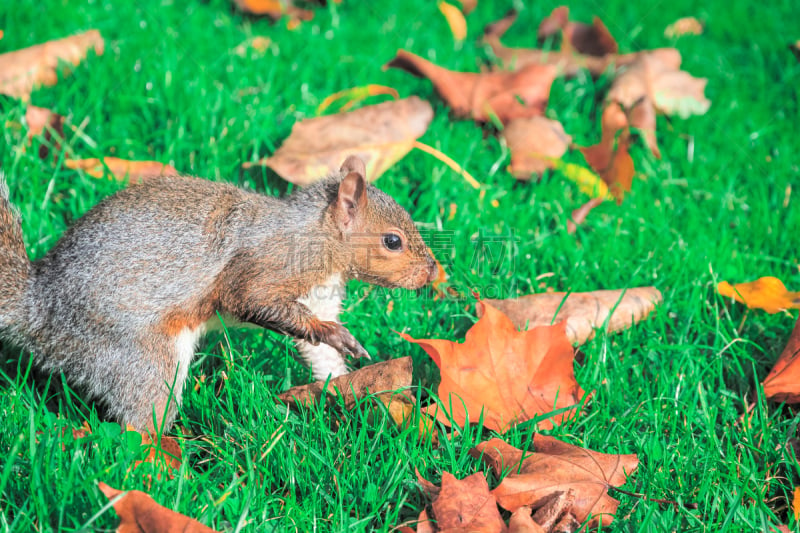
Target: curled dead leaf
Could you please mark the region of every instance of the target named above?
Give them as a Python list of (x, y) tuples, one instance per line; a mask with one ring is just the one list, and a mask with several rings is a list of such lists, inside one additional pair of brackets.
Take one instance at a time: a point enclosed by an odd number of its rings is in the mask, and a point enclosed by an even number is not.
[[(545, 293), (528, 295), (515, 299), (485, 301), (506, 314), (517, 328), (528, 329), (564, 321), (566, 334), (571, 344), (580, 345), (595, 336), (595, 329), (606, 326), (609, 332), (624, 330), (646, 318), (662, 300), (662, 295), (654, 286), (617, 290), (602, 290), (580, 293)], [(478, 317), (482, 314), (480, 307), (476, 306)]]
[(554, 9), (549, 16), (542, 20), (536, 34), (540, 40), (556, 35), (560, 32), (562, 36), (562, 49), (570, 52), (574, 51), (585, 55), (601, 57), (610, 54), (616, 54), (619, 46), (604, 24), (598, 17), (594, 17), (592, 25), (569, 20), (569, 9), (566, 5)]
[(347, 409), (355, 405), (358, 399), (370, 394), (388, 391), (410, 388), (412, 376), (412, 362), (411, 357), (403, 357), (370, 365), (353, 372), (328, 380), (321, 380), (305, 385), (294, 387), (278, 395), (279, 400), (290, 405), (307, 405), (319, 401), (323, 394), (334, 395), (340, 395)]
[(439, 402), (428, 410), (439, 420), (449, 426), (451, 417), (456, 424), (476, 423), (482, 416), (485, 427), (501, 432), (518, 423), (557, 411), (559, 413), (539, 421), (540, 427), (549, 428), (576, 415), (585, 395), (574, 376), (574, 352), (565, 334), (565, 324), (538, 327), (520, 333), (508, 317), (491, 305), (485, 303), (481, 318), (467, 333), (463, 344), (441, 339), (417, 340), (401, 332), (402, 338), (421, 346), (440, 369), (441, 379), (438, 389)]
[(457, 72), (446, 69), (405, 50), (399, 50), (396, 55), (384, 68), (398, 68), (415, 76), (429, 79), (438, 93), (452, 109), (456, 116), (486, 122), (495, 117), (503, 123), (507, 123), (516, 118), (522, 118), (542, 115), (549, 99), (550, 89), (557, 72), (554, 66), (533, 64), (514, 72), (499, 72), (481, 73)]
[(524, 452), (496, 438), (480, 444), (470, 451), (471, 455), (482, 458), (492, 469), (498, 477), (508, 473), (497, 488), (492, 491), (501, 507), (512, 512), (524, 506), (536, 507), (553, 493), (573, 491), (575, 500), (571, 508), (578, 520), (584, 522), (591, 513), (590, 527), (610, 524), (620, 502), (607, 495), (608, 486), (621, 486), (638, 467), (637, 455), (606, 454), (578, 447), (541, 434), (535, 434), (533, 439), (534, 453)]
[(374, 181), (412, 149), (417, 138), (424, 134), (433, 117), (433, 109), (427, 101), (413, 97), (366, 106), (353, 111), (303, 120), (295, 124), (290, 135), (272, 156), (253, 163), (244, 163), (245, 168), (257, 165), (266, 165), (288, 181), (301, 186), (306, 186), (338, 170), (343, 160), (350, 155), (356, 155), (366, 163), (368, 180)]
[(0, 55), (0, 93), (27, 101), (30, 97), (31, 92), (37, 87), (43, 85), (47, 86), (54, 85), (58, 79), (58, 68), (61, 63), (68, 63), (76, 66), (85, 59), (89, 50), (93, 50), (98, 55), (102, 55), (104, 50), (104, 41), (99, 31), (95, 30), (90, 30), (81, 34), (32, 46), (27, 48), (10, 52)]

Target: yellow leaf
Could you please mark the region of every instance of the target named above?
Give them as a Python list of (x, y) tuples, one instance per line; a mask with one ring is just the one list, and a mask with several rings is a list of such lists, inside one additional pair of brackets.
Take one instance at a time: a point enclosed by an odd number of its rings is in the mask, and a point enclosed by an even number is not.
[(438, 2), (438, 8), (445, 18), (456, 41), (461, 43), (466, 38), (467, 30), (467, 24), (464, 15), (458, 8), (453, 5), (443, 1)]
[(577, 184), (581, 192), (594, 198), (613, 199), (609, 191), (608, 185), (596, 174), (589, 169), (573, 163), (568, 163), (556, 158), (548, 158), (565, 177)]
[[(414, 400), (405, 394), (401, 393), (390, 392), (378, 394), (377, 397), (387, 408), (388, 413), (395, 423), (401, 427), (408, 427), (413, 420), (413, 416), (415, 404)], [(434, 425), (433, 419), (425, 414), (421, 413), (418, 426), (419, 437), (424, 439), (427, 435), (430, 435), (433, 446), (438, 446), (438, 433)]]
[(340, 111), (345, 111), (350, 108), (354, 104), (363, 100), (371, 96), (382, 95), (391, 95), (395, 100), (399, 99), (399, 95), (397, 91), (390, 87), (374, 84), (370, 84), (365, 86), (351, 88), (339, 91), (326, 97), (316, 110), (317, 114), (321, 114), (337, 100), (345, 100), (346, 104)]
[(752, 309), (761, 309), (771, 314), (792, 308), (800, 308), (800, 292), (789, 292), (781, 280), (774, 277), (763, 277), (748, 283), (741, 283), (732, 285), (726, 281), (720, 282), (717, 286), (718, 293), (724, 297), (730, 297)]

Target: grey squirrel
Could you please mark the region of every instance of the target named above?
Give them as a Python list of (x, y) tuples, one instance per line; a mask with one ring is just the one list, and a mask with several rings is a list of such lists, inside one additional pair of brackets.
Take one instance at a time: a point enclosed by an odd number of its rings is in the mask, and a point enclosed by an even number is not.
[(366, 356), (367, 352), (339, 320), (343, 284), (352, 277), (387, 287), (419, 288), (434, 279), (438, 268), (409, 214), (390, 197), (367, 182), (364, 162), (349, 156), (338, 173), (284, 198), (271, 197), (228, 185), (190, 177), (159, 177), (132, 185), (99, 203), (70, 228), (43, 258), (30, 263), (23, 243), (20, 220), (9, 201), (8, 189), (0, 175), (0, 336), (33, 351), (36, 365), (49, 372), (63, 372), (68, 381), (105, 405), (109, 416), (140, 429), (171, 426), (198, 340), (219, 314), (296, 337), (300, 354), (318, 379), (347, 373), (343, 355)]

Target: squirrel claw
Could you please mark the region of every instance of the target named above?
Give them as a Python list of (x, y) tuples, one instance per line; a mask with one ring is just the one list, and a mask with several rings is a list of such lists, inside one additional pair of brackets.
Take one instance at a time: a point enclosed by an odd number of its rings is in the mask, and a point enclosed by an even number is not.
[(335, 322), (322, 322), (318, 332), (318, 337), (320, 341), (331, 346), (343, 354), (349, 354), (358, 358), (365, 357), (371, 359), (368, 353), (365, 349), (355, 338), (345, 326)]

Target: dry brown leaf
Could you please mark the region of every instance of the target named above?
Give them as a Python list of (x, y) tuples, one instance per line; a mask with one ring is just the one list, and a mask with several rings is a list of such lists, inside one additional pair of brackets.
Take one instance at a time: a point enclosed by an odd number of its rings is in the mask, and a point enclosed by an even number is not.
[(513, 48), (504, 46), (500, 39), (517, 18), (517, 12), (513, 9), (501, 19), (485, 27), (483, 40), (491, 49), (503, 68), (517, 70), (532, 64), (548, 64), (555, 67), (560, 75), (573, 76), (583, 69), (588, 69), (593, 76), (598, 76), (608, 69), (631, 63), (636, 59), (637, 54), (607, 54), (600, 57), (574, 53), (573, 49), (551, 50), (546, 50), (527, 48)]
[[(545, 293), (528, 295), (515, 299), (485, 301), (506, 314), (517, 328), (530, 329), (564, 321), (566, 330), (566, 335), (571, 343), (579, 346), (594, 336), (596, 328), (601, 328), (607, 323), (607, 331), (611, 332), (623, 330), (646, 318), (662, 300), (661, 292), (652, 286), (619, 290), (603, 290), (581, 293)], [(479, 317), (482, 312), (476, 307)]]
[(112, 157), (106, 157), (101, 160), (97, 158), (75, 160), (71, 159), (65, 160), (65, 166), (70, 169), (81, 170), (92, 177), (101, 178), (108, 174), (110, 178), (122, 181), (128, 179), (130, 183), (139, 182), (150, 177), (161, 176), (179, 175), (178, 171), (170, 165), (154, 161), (133, 161)]
[(57, 151), (60, 147), (60, 143), (63, 139), (64, 135), (63, 129), (65, 120), (63, 116), (45, 108), (29, 105), (26, 110), (25, 116), (25, 120), (28, 126), (28, 135), (29, 141), (36, 136), (43, 135), (43, 141), (39, 147), (38, 155), (40, 159), (45, 159), (49, 152), (51, 146)]
[(571, 445), (541, 434), (535, 434), (533, 439), (534, 453), (523, 452), (496, 438), (480, 444), (470, 451), (473, 456), (482, 458), (498, 476), (508, 473), (499, 486), (492, 491), (500, 506), (512, 512), (523, 506), (537, 507), (552, 493), (574, 490), (575, 500), (571, 508), (578, 520), (582, 522), (592, 513), (591, 526), (610, 524), (619, 502), (607, 494), (608, 486), (621, 486), (638, 467), (638, 459), (636, 455), (605, 454)]
[[(215, 531), (195, 520), (157, 504), (147, 493), (134, 490), (126, 493), (113, 505), (115, 510), (120, 518), (120, 524), (117, 530), (118, 533), (215, 533)], [(103, 482), (99, 482), (98, 487), (110, 501), (125, 492), (113, 488)]]
[(143, 463), (151, 463), (158, 467), (165, 466), (169, 469), (180, 469), (182, 460), (182, 451), (178, 442), (175, 438), (164, 435), (156, 436), (143, 431), (142, 436), (142, 445), (148, 448), (148, 455), (144, 460), (134, 462), (134, 468)]
[(547, 169), (554, 167), (552, 160), (560, 158), (566, 151), (573, 138), (567, 134), (560, 122), (542, 117), (533, 117), (525, 119), (516, 119), (510, 122), (502, 131), (502, 136), (505, 140), (511, 153), (511, 166), (510, 171), (517, 179), (528, 180), (534, 175), (539, 175)]
[(234, 2), (241, 11), (255, 15), (263, 15), (268, 16), (274, 19), (278, 19), (285, 15), (289, 16), (291, 21), (294, 21), (295, 24), (301, 21), (308, 21), (313, 19), (314, 15), (312, 11), (307, 10), (296, 7), (291, 0), (234, 0)]
[(646, 52), (641, 52), (635, 60), (617, 74), (607, 96), (607, 102), (617, 102), (626, 113), (630, 126), (644, 131), (648, 145), (656, 156), (660, 156), (655, 137), (656, 111), (669, 115), (676, 114), (684, 118), (694, 114), (704, 114), (710, 106), (710, 101), (705, 98), (704, 92), (708, 79), (694, 77), (680, 69), (681, 57), (677, 49), (665, 48)]
[(591, 25), (583, 23), (569, 21), (569, 7), (563, 6), (554, 9), (549, 16), (541, 22), (537, 32), (537, 37), (542, 40), (562, 32), (562, 50), (573, 51), (590, 56), (602, 57), (611, 54), (617, 54), (618, 46), (615, 40), (601, 20), (595, 16)]
[[(604, 109), (601, 121), (601, 139), (598, 144), (587, 147), (579, 147), (587, 162), (598, 174), (609, 187), (609, 190), (620, 203), (624, 195), (631, 190), (632, 182), (635, 172), (634, 164), (629, 152), (630, 144), (630, 135), (628, 125), (628, 118), (619, 103), (611, 102)], [(652, 130), (654, 137), (655, 129)]]
[(663, 35), (668, 38), (673, 38), (688, 34), (693, 35), (700, 35), (703, 31), (703, 25), (699, 20), (694, 17), (684, 17), (677, 20), (666, 28)]
[(410, 151), (414, 146), (415, 140), (425, 133), (433, 117), (433, 109), (427, 101), (413, 97), (366, 106), (353, 111), (303, 120), (295, 124), (290, 135), (272, 156), (253, 163), (244, 163), (245, 168), (256, 165), (266, 165), (288, 181), (301, 186), (306, 186), (338, 170), (343, 160), (350, 155), (356, 155), (366, 163), (368, 179), (373, 181)]
[(319, 401), (323, 394), (334, 395), (340, 395), (344, 401), (345, 407), (349, 408), (356, 404), (357, 400), (367, 395), (388, 391), (393, 391), (410, 387), (412, 376), (412, 362), (411, 357), (402, 357), (364, 367), (356, 371), (328, 380), (321, 380), (309, 384), (291, 388), (278, 396), (279, 400), (290, 405), (307, 405)]
[[(461, 480), (456, 479), (451, 473), (443, 472), (441, 486), (431, 504), (431, 512), (429, 516), (424, 510), (425, 516), (420, 515), (420, 522), (429, 517), (435, 522), (436, 528), (430, 531), (449, 532), (453, 533), (457, 531), (490, 533), (495, 532), (500, 533), (506, 531), (506, 526), (501, 517), (495, 498), (490, 491), (484, 474), (480, 472), (471, 475)], [(418, 532), (424, 530), (418, 528)]]
[(574, 377), (574, 353), (564, 332), (565, 325), (544, 326), (520, 333), (508, 317), (491, 305), (478, 302), (478, 306), (484, 306), (481, 318), (467, 333), (463, 344), (441, 339), (416, 340), (401, 332), (402, 338), (420, 345), (440, 368), (441, 380), (438, 390), (440, 402), (428, 411), (449, 426), (449, 415), (459, 425), (478, 421), (482, 415), (485, 427), (502, 432), (516, 424), (561, 409), (565, 410), (539, 422), (539, 426), (548, 429), (576, 415), (584, 394)]
[(27, 48), (10, 52), (0, 55), (0, 93), (27, 101), (35, 88), (42, 85), (49, 86), (54, 85), (58, 80), (58, 68), (60, 64), (68, 63), (74, 66), (78, 65), (86, 57), (88, 50), (93, 49), (97, 55), (102, 55), (104, 50), (104, 42), (98, 30), (91, 30), (81, 34), (32, 46)]
[(765, 395), (771, 400), (793, 404), (800, 403), (800, 317), (792, 331), (785, 347), (774, 366), (762, 383)]
[(505, 124), (516, 118), (523, 118), (542, 115), (549, 99), (550, 89), (557, 72), (556, 68), (550, 65), (530, 65), (515, 72), (501, 72), (475, 73), (451, 71), (404, 50), (399, 50), (396, 56), (383, 68), (397, 68), (410, 73), (415, 76), (429, 79), (438, 93), (452, 109), (456, 116), (483, 122), (495, 117)]
[(770, 276), (765, 276), (751, 282), (732, 284), (724, 280), (717, 285), (717, 291), (721, 296), (731, 298), (743, 304), (752, 309), (762, 309), (771, 315), (789, 309), (800, 309), (800, 292), (792, 292), (788, 290), (780, 279)]

